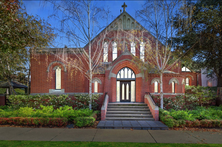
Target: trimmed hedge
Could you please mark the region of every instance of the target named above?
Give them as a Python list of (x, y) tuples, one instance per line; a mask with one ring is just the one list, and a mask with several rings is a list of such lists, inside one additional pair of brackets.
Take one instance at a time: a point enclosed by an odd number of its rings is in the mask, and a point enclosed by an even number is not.
[(32, 107), (36, 109), (40, 108), (40, 105), (47, 106), (53, 106), (54, 109), (58, 108), (62, 106), (73, 106), (73, 103), (71, 99), (68, 95), (58, 95), (60, 96), (52, 95), (10, 95), (8, 99), (9, 99), (10, 105), (13, 109), (19, 109), (21, 107)]
[(86, 109), (74, 110), (71, 106), (67, 106), (61, 107), (58, 109), (53, 109), (53, 106), (42, 106), (41, 104), (40, 109), (35, 109), (31, 107), (21, 107), (17, 110), (9, 109), (2, 110), (4, 109), (0, 109), (0, 117), (8, 118), (11, 117), (33, 117), (50, 118), (67, 118), (69, 122), (70, 121), (73, 121), (75, 118), (80, 117), (88, 117), (93, 114), (93, 111), (88, 109)]
[(97, 113), (99, 112), (96, 111), (93, 113), (88, 117), (77, 117), (74, 121), (75, 126), (80, 127), (86, 127), (93, 126), (97, 117)]
[(33, 126), (33, 125), (36, 126), (56, 126), (58, 127), (67, 126), (68, 120), (67, 118), (39, 118), (23, 117), (13, 117), (9, 118), (0, 118), (0, 125), (18, 125)]

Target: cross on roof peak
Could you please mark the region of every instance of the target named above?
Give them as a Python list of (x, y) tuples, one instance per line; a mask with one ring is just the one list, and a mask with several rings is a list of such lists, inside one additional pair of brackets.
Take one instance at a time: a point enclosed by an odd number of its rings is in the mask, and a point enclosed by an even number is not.
[(128, 6), (125, 4), (125, 1), (123, 5), (122, 4), (123, 10), (123, 11), (127, 11), (124, 9)]

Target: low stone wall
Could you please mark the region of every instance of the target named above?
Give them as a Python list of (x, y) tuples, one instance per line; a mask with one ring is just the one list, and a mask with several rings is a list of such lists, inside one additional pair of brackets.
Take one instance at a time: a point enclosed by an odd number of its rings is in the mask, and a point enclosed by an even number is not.
[(144, 103), (146, 103), (150, 110), (152, 114), (154, 119), (156, 120), (154, 121), (159, 121), (159, 107), (155, 104), (153, 100), (149, 94), (145, 94), (144, 99)]

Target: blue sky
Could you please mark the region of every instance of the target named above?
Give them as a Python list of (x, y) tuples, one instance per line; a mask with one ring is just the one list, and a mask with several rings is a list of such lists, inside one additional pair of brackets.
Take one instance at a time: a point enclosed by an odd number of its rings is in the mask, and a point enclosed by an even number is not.
[[(136, 11), (141, 9), (143, 4), (145, 3), (145, 1), (137, 0), (133, 1), (92, 1), (99, 7), (109, 8), (110, 12), (113, 17), (109, 18), (109, 23), (111, 23), (119, 14), (120, 16), (120, 9), (122, 10), (123, 8), (121, 7), (123, 4), (125, 2), (127, 6), (126, 11), (133, 17), (137, 20), (139, 20), (135, 17), (135, 13)], [(27, 13), (30, 15), (38, 16), (43, 19), (44, 19), (51, 24), (52, 27), (57, 27), (58, 25), (58, 23), (52, 19), (50, 19), (47, 17), (54, 13), (53, 9), (53, 5), (49, 3), (45, 3), (42, 1), (27, 0), (23, 0), (23, 4), (26, 8)], [(66, 39), (60, 39), (60, 37), (57, 37), (55, 41), (56, 46), (54, 47), (64, 47), (64, 45), (67, 45), (69, 47), (71, 47), (69, 43)]]

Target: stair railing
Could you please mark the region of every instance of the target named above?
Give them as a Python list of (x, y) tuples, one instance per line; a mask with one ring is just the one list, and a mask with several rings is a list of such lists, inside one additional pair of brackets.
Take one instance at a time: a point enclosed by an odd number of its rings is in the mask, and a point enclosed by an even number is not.
[(156, 120), (154, 121), (158, 121), (159, 119), (159, 108), (156, 104), (151, 95), (149, 92), (146, 92), (144, 97), (144, 101), (148, 106), (152, 114), (154, 119)]
[(101, 108), (101, 120), (105, 120), (106, 116), (107, 109), (108, 105), (109, 99), (108, 93), (106, 91), (103, 104)]

